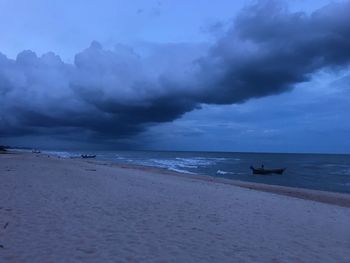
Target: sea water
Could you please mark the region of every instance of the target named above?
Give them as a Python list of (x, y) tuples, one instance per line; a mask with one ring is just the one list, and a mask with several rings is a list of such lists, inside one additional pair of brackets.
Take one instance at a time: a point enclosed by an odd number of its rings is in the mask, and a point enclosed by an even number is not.
[[(295, 154), (273, 153), (239, 153), (217, 152), (179, 152), (147, 151), (92, 151), (91, 153), (96, 154), (98, 160), (106, 160), (121, 164), (133, 164), (157, 167), (179, 172), (231, 179), (269, 184), (329, 191), (350, 193), (350, 155), (326, 154)], [(265, 176), (253, 175), (250, 166), (261, 167), (262, 163), (265, 168), (286, 168), (285, 172), (281, 175), (273, 175)], [(79, 157), (82, 152), (55, 152), (62, 157)]]

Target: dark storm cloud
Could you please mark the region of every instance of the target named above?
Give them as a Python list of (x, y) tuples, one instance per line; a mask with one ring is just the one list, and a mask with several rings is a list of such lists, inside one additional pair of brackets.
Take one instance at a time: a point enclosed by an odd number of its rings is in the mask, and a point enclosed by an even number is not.
[(337, 68), (348, 64), (350, 60), (350, 2), (329, 5), (309, 15), (302, 13), (289, 13), (285, 6), (276, 1), (261, 1), (255, 5), (247, 8), (237, 17), (233, 26), (224, 37), (218, 40), (208, 56), (200, 59), (201, 74), (207, 77), (206, 91), (199, 96), (200, 101), (206, 103), (228, 104), (243, 102), (251, 98), (281, 93), (291, 89), (294, 84), (309, 80), (312, 73), (326, 67)]
[(0, 53), (0, 136), (13, 136), (33, 134), (50, 134), (63, 133), (88, 136), (97, 140), (106, 140), (112, 138), (123, 138), (140, 133), (153, 124), (172, 121), (203, 104), (224, 104), (241, 103), (249, 99), (280, 93), (290, 90), (295, 84), (306, 81), (317, 71), (325, 68), (338, 69), (350, 63), (350, 2), (329, 5), (309, 15), (302, 13), (291, 13), (277, 1), (258, 1), (256, 4), (242, 10), (226, 33), (203, 55), (197, 50), (205, 50), (199, 45), (176, 44), (157, 46), (149, 53), (141, 55), (128, 46), (119, 45), (113, 50), (104, 50), (98, 42), (93, 42), (90, 47), (75, 56), (74, 64), (64, 63), (56, 54), (48, 53), (40, 57), (31, 51), (23, 51), (13, 61)]
[[(99, 43), (93, 42), (89, 48), (76, 55), (74, 65), (64, 63), (52, 52), (39, 57), (32, 51), (22, 51), (14, 61), (1, 55), (0, 81), (1, 103), (0, 136), (13, 136), (33, 134), (56, 134), (58, 130), (69, 133), (76, 128), (80, 129), (79, 134), (101, 140), (111, 138), (121, 138), (134, 135), (144, 130), (147, 126), (155, 123), (171, 121), (196, 107), (196, 103), (188, 96), (185, 88), (180, 87), (179, 80), (183, 83), (187, 82), (184, 71), (187, 63), (185, 58), (166, 56), (162, 56), (165, 61), (159, 61), (159, 54), (155, 55), (156, 60), (165, 65), (160, 67), (155, 66), (151, 68), (148, 64), (153, 64), (152, 58), (143, 59), (130, 48), (119, 44), (113, 51), (103, 50)], [(170, 45), (177, 54), (181, 49), (183, 53), (188, 53), (192, 47), (181, 45), (175, 46)], [(161, 47), (158, 51), (161, 55), (164, 51)]]

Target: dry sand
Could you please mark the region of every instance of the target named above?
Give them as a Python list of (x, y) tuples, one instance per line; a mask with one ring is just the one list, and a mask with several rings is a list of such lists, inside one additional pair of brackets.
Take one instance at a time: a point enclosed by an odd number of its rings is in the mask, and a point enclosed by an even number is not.
[[(200, 180), (187, 176), (175, 176), (148, 170), (119, 168), (83, 160), (61, 159), (44, 155), (26, 154), (0, 154), (0, 262), (345, 262), (350, 262), (350, 208), (337, 205), (334, 199), (329, 204), (249, 189), (239, 187), (218, 181)], [(341, 199), (347, 204), (347, 195), (341, 195)], [(317, 192), (318, 199), (322, 192)]]

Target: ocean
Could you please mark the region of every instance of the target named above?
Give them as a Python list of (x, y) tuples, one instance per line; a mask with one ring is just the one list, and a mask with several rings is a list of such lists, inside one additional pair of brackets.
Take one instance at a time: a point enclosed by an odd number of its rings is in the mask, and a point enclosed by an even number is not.
[[(89, 152), (97, 155), (96, 159), (101, 160), (106, 160), (121, 164), (135, 164), (161, 168), (184, 173), (203, 175), (244, 181), (311, 189), (337, 192), (350, 193), (350, 155), (332, 154), (295, 154), (273, 153), (240, 153), (218, 152), (181, 152), (159, 151), (96, 151), (94, 152)], [(260, 176), (251, 174), (250, 166), (259, 167), (263, 164), (267, 168), (286, 168), (285, 172), (281, 175)], [(86, 152), (52, 152), (46, 152), (58, 155), (62, 157), (79, 157), (81, 153), (88, 153)]]

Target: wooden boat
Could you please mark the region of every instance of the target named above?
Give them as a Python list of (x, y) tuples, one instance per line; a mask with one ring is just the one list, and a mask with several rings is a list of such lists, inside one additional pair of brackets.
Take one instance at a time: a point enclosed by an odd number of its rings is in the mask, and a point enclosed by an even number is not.
[(259, 175), (263, 175), (278, 174), (283, 174), (283, 172), (284, 172), (286, 168), (270, 169), (265, 169), (264, 167), (260, 168), (255, 168), (252, 166), (250, 166), (251, 171), (252, 169), (253, 174)]
[(97, 156), (95, 155), (82, 154), (81, 157), (84, 158), (94, 158)]
[(0, 154), (2, 152), (6, 152), (7, 150), (5, 146), (0, 145)]

